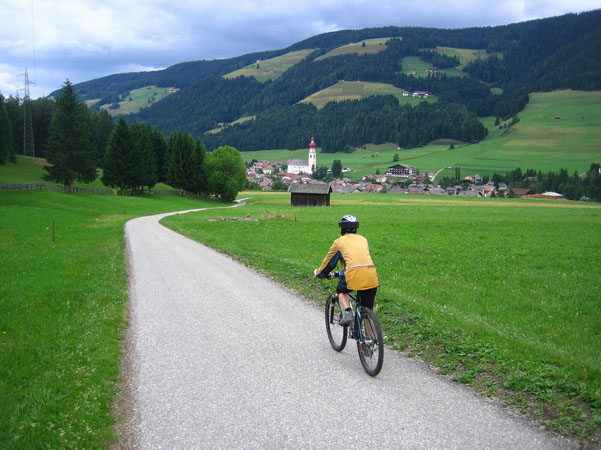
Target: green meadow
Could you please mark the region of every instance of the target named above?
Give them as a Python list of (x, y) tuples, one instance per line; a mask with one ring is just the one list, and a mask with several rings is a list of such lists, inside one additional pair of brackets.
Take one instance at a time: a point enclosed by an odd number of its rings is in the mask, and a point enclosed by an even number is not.
[[(119, 387), (119, 370), (126, 319), (127, 281), (124, 238), (124, 223), (137, 216), (177, 210), (191, 209), (223, 204), (189, 197), (155, 195), (139, 198), (99, 195), (78, 195), (50, 192), (26, 192), (22, 193), (0, 193), (0, 397), (0, 447), (4, 449), (79, 449), (108, 448), (113, 438), (114, 404)], [(28, 164), (0, 166), (0, 182), (33, 182)], [(21, 177), (16, 173), (21, 165), (24, 169)]]
[[(421, 59), (417, 57), (411, 56), (403, 58), (402, 63), (403, 73), (420, 77), (426, 77), (430, 75), (426, 71), (426, 69), (432, 67), (432, 64)], [(468, 75), (463, 72), (458, 68), (452, 68), (448, 69), (441, 69), (440, 72), (450, 76), (464, 77)]]
[(281, 74), (294, 65), (301, 61), (314, 51), (314, 49), (306, 49), (304, 50), (290, 52), (280, 56), (256, 62), (245, 67), (225, 75), (224, 78), (235, 78), (241, 76), (255, 77), (258, 81), (263, 82), (272, 79), (278, 78)]
[[(470, 384), (485, 394), (499, 397), (555, 431), (599, 443), (601, 424), (601, 291), (599, 285), (601, 269), (597, 259), (601, 251), (601, 207), (568, 202), (514, 200), (433, 198), (391, 195), (334, 195), (329, 208), (291, 208), (288, 194), (240, 193), (249, 198), (247, 206), (234, 210), (209, 211), (165, 218), (163, 224), (226, 253), (319, 302), (334, 288), (333, 282), (314, 280), (312, 274), (339, 233), (336, 223), (340, 216), (350, 213), (357, 215), (361, 221), (360, 233), (368, 238), (381, 283), (376, 310), (382, 321), (388, 343), (411, 356), (419, 356), (459, 382)], [(209, 217), (244, 216), (258, 218), (258, 222), (208, 222)]]

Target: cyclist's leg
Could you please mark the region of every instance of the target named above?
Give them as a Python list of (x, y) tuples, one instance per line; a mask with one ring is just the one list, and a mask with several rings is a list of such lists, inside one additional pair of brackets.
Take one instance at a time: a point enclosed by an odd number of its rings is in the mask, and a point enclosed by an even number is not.
[(340, 279), (337, 288), (338, 298), (340, 302), (342, 309), (345, 310), (350, 309), (351, 307), (348, 294), (350, 292), (342, 281)]
[[(377, 288), (372, 288), (370, 289), (357, 291), (358, 296), (360, 300), (361, 305), (370, 309), (373, 310)], [(364, 330), (365, 334), (364, 338), (367, 340), (373, 339), (375, 333), (370, 324), (366, 323), (364, 326)]]

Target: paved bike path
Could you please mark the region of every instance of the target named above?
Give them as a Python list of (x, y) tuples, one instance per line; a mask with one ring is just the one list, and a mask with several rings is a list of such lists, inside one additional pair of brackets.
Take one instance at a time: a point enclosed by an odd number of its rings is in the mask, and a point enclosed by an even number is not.
[(485, 449), (547, 449), (566, 448), (566, 442), (551, 436), (510, 411), (462, 386), (436, 374), (424, 364), (387, 349), (382, 372), (374, 379), (365, 374), (358, 358), (354, 340), (340, 354), (332, 350), (326, 335), (322, 310), (286, 288), (221, 254), (165, 228), (158, 223), (165, 214), (131, 220), (126, 226), (130, 283), (131, 320), (129, 356), (132, 368), (128, 376), (133, 398), (131, 409), (138, 448), (149, 449), (312, 448)]

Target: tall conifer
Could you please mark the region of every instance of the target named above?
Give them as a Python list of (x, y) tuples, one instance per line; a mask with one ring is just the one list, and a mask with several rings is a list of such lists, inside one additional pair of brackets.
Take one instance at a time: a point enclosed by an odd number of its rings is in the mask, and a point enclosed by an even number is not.
[(52, 165), (44, 167), (48, 172), (44, 179), (67, 185), (72, 189), (74, 181), (78, 181), (86, 183), (94, 181), (97, 177), (97, 173), (94, 153), (90, 138), (87, 107), (76, 99), (76, 94), (70, 81), (66, 80), (64, 84), (54, 112), (50, 129), (50, 134), (46, 148), (46, 160)]

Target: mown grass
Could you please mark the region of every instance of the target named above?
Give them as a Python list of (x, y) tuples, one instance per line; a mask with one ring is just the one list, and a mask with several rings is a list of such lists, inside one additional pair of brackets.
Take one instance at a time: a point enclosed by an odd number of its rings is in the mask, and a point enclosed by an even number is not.
[(352, 81), (340, 81), (334, 85), (310, 95), (298, 103), (312, 103), (319, 109), (331, 101), (358, 100), (374, 95), (392, 95), (396, 97), (400, 104), (410, 104), (414, 106), (418, 105), (421, 101), (435, 102), (436, 98), (432, 97), (425, 100), (421, 98), (415, 98), (410, 95), (405, 97), (402, 95), (403, 89), (397, 88), (391, 84), (370, 82)]
[(138, 112), (142, 109), (151, 105), (172, 94), (167, 91), (169, 87), (146, 86), (141, 88), (131, 90), (128, 96), (125, 97), (118, 103), (119, 107), (114, 109), (107, 105), (102, 106), (102, 109), (106, 109), (112, 116), (129, 114)]
[(0, 447), (4, 449), (79, 449), (108, 448), (112, 439), (112, 407), (118, 387), (122, 337), (127, 323), (124, 313), (127, 289), (123, 228), (126, 221), (136, 216), (215, 205), (211, 201), (174, 196), (131, 197), (74, 195), (50, 192), (0, 193), (0, 400)]
[(314, 49), (305, 49), (287, 53), (273, 58), (257, 62), (225, 75), (224, 78), (235, 78), (241, 76), (255, 77), (260, 82), (264, 82), (268, 80), (272, 80), (277, 78), (288, 69), (301, 61), (314, 51)]
[[(601, 422), (601, 291), (598, 283), (601, 273), (598, 257), (601, 251), (601, 207), (568, 202), (436, 199), (389, 195), (333, 196), (330, 208), (291, 208), (288, 195), (254, 195), (250, 205), (233, 211), (213, 211), (168, 218), (163, 221), (169, 227), (230, 254), (319, 302), (334, 285), (311, 277), (338, 232), (336, 221), (343, 214), (354, 213), (361, 221), (360, 231), (368, 238), (381, 281), (376, 310), (383, 323), (389, 343), (411, 355), (421, 357), (455, 379), (515, 405), (555, 431), (582, 439), (588, 445), (599, 445)], [(208, 222), (207, 218), (226, 215), (258, 217), (258, 222)]]
[(387, 48), (385, 44), (391, 38), (374, 38), (372, 39), (367, 39), (360, 42), (348, 44), (338, 47), (315, 59), (317, 61), (336, 56), (350, 54), (358, 54), (356, 55), (379, 53)]

